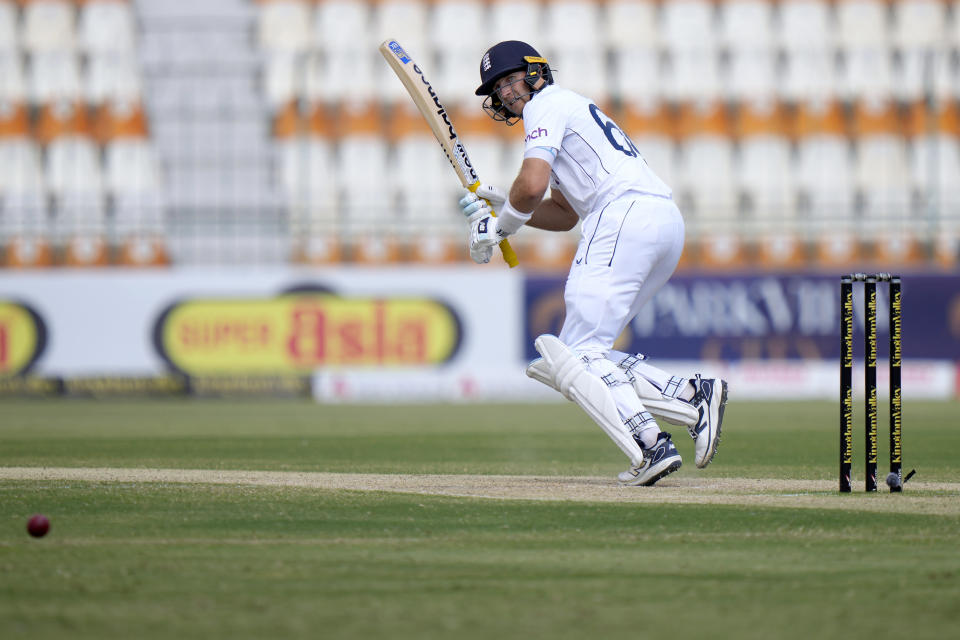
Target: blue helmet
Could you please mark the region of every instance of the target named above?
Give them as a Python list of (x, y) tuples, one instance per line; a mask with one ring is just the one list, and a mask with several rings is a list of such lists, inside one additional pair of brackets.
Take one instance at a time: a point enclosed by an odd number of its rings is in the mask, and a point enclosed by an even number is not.
[(532, 88), (539, 78), (546, 80), (546, 84), (552, 84), (553, 80), (547, 60), (541, 56), (531, 45), (520, 41), (512, 40), (499, 43), (488, 49), (481, 60), (480, 71), (482, 84), (478, 87), (475, 93), (479, 96), (486, 96), (491, 94), (494, 85), (498, 79), (512, 72), (525, 69), (529, 71), (527, 81)]

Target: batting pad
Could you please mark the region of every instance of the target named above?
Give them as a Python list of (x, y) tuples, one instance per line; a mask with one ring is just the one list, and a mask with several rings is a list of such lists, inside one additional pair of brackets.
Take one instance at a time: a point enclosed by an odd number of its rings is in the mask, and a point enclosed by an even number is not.
[(553, 335), (545, 334), (535, 339), (535, 347), (542, 357), (542, 364), (536, 366), (536, 372), (540, 374), (548, 371), (553, 382), (552, 386), (583, 409), (604, 431), (627, 456), (636, 467), (644, 464), (642, 451), (623, 422), (610, 389), (603, 380), (589, 372), (585, 363), (561, 341)]
[(696, 424), (699, 419), (699, 412), (693, 405), (677, 398), (672, 398), (665, 396), (650, 382), (640, 375), (630, 375), (630, 371), (625, 371), (631, 379), (632, 387), (648, 411), (654, 415), (674, 425), (691, 426)]

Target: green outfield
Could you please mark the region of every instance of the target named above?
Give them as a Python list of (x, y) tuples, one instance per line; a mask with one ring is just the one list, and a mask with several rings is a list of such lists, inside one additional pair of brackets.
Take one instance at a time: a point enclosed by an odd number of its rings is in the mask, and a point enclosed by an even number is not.
[[(739, 403), (731, 397), (718, 459), (705, 471), (692, 465), (692, 443), (679, 426), (671, 429), (687, 464), (655, 488), (617, 488), (613, 476), (626, 465), (621, 452), (572, 405), (325, 407), (306, 402), (214, 401), (101, 402), (78, 400), (0, 401), (0, 638), (359, 638), (603, 638), (619, 636), (701, 638), (950, 638), (960, 621), (960, 453), (959, 402), (904, 402), (904, 470), (918, 469), (902, 495), (862, 494), (862, 424), (857, 428), (854, 495), (837, 496), (838, 406), (830, 402)], [(35, 511), (49, 515), (53, 528), (44, 539), (31, 539), (24, 527)], [(886, 455), (885, 416), (881, 415), (881, 472)]]

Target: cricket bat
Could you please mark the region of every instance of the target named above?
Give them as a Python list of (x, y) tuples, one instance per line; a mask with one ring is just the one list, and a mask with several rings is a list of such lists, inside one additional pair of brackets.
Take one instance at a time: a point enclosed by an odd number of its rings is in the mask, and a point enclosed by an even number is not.
[[(448, 160), (465, 188), (475, 193), (481, 183), (465, 149), (447, 113), (431, 84), (424, 75), (423, 71), (411, 58), (397, 41), (391, 39), (385, 41), (380, 45), (379, 50), (408, 91), (418, 109), (443, 149)], [(499, 243), (504, 259), (511, 268), (519, 264), (518, 258), (508, 241), (505, 239)]]

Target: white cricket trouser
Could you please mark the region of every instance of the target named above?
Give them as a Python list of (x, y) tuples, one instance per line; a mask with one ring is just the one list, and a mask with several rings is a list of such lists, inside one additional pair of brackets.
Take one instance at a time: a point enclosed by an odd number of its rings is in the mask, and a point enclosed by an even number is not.
[(624, 198), (613, 202), (583, 220), (581, 238), (565, 287), (566, 316), (559, 339), (577, 353), (606, 357), (619, 335), (639, 311), (668, 280), (677, 266), (684, 244), (684, 223), (680, 212), (673, 201), (665, 198), (627, 194)]

